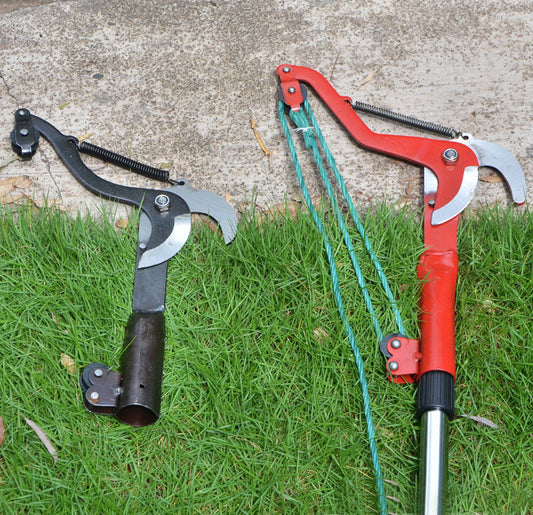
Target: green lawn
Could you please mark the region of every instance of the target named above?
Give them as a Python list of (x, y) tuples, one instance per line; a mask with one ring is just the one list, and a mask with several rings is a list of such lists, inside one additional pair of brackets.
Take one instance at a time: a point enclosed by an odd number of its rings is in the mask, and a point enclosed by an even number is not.
[[(118, 368), (124, 326), (130, 313), (135, 254), (135, 227), (119, 231), (107, 222), (75, 219), (45, 209), (36, 214), (27, 209), (14, 216), (6, 213), (0, 218), (0, 412), (5, 424), (5, 439), (0, 448), (0, 513), (377, 513), (377, 502), (357, 370), (336, 310), (321, 240), (308, 214), (259, 224), (253, 216), (241, 222), (236, 240), (228, 247), (204, 225), (198, 226), (182, 251), (170, 262), (167, 295), (167, 342), (161, 419), (151, 427), (134, 429), (84, 411), (78, 381), (79, 370), (95, 360)], [(460, 226), (457, 313), (457, 414), (484, 417), (499, 427), (480, 426), (467, 417), (458, 417), (450, 424), (450, 501), (452, 512), (527, 514), (532, 505), (532, 403), (533, 213), (515, 216), (512, 211), (490, 210), (466, 218)], [(385, 378), (384, 363), (345, 250), (340, 242), (335, 247), (343, 298), (365, 362), (389, 511), (397, 514), (415, 511), (418, 426), (415, 416), (415, 387), (390, 384)], [(422, 245), (421, 226), (410, 215), (379, 207), (364, 223), (387, 275), (410, 335), (416, 337), (418, 287), (414, 271)], [(393, 332), (393, 319), (367, 259), (361, 260), (384, 332)], [(46, 432), (58, 452), (57, 465), (24, 419), (32, 419)], [(62, 353), (73, 357), (77, 368), (73, 375), (61, 363)]]

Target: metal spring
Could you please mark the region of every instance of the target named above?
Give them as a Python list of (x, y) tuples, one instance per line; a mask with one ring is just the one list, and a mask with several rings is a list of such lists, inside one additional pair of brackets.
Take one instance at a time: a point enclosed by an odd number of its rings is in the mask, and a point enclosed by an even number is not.
[(351, 105), (354, 110), (363, 112), (394, 121), (419, 129), (437, 134), (454, 139), (462, 135), (462, 133), (454, 129), (430, 122), (424, 121), (411, 116), (399, 113), (383, 108), (357, 101), (354, 101)]
[(115, 165), (122, 168), (149, 178), (163, 182), (174, 183), (169, 177), (169, 171), (152, 167), (106, 149), (87, 142), (81, 142), (78, 146), (78, 150), (83, 153), (99, 158), (104, 161)]

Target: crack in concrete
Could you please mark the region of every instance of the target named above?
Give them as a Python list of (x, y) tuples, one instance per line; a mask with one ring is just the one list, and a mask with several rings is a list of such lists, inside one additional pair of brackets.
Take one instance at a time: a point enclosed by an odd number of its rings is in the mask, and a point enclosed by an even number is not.
[(62, 202), (62, 194), (61, 189), (54, 176), (51, 169), (51, 162), (42, 152), (41, 157), (41, 161), (45, 164), (47, 171), (51, 178), (56, 188), (58, 197)]
[(0, 78), (2, 81), (5, 87), (7, 94), (16, 102), (17, 106), (17, 109), (20, 105), (20, 103), (17, 97), (13, 94), (12, 95), (11, 89), (8, 84), (4, 76), (2, 71), (0, 69)]

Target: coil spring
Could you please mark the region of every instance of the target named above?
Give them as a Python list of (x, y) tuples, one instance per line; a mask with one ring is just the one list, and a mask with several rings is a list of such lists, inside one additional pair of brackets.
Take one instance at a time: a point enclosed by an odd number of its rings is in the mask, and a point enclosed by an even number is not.
[(169, 171), (152, 167), (93, 144), (86, 142), (81, 142), (78, 146), (78, 150), (82, 153), (96, 157), (104, 161), (138, 174), (157, 181), (174, 183), (169, 177)]
[(354, 101), (351, 105), (354, 110), (363, 112), (394, 121), (419, 129), (437, 134), (454, 139), (462, 135), (460, 131), (444, 126), (430, 122), (424, 121), (411, 116), (399, 113), (383, 108), (357, 101)]

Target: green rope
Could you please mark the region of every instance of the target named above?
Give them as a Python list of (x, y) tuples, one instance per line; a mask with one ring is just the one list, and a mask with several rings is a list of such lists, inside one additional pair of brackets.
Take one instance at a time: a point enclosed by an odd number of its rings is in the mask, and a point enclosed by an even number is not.
[(303, 134), (304, 140), (307, 148), (311, 148), (321, 176), (326, 188), (327, 193), (332, 203), (336, 218), (343, 235), (344, 239), (366, 306), (371, 318), (378, 341), (381, 342), (383, 335), (379, 322), (376, 316), (370, 296), (354, 249), (327, 173), (322, 160), (314, 134), (315, 133), (349, 210), (353, 222), (360, 235), (365, 247), (379, 278), (392, 310), (399, 333), (405, 334), (405, 328), (396, 301), (390, 288), (385, 274), (377, 256), (374, 251), (359, 217), (352, 199), (346, 187), (344, 180), (339, 171), (334, 158), (329, 149), (308, 102), (306, 99), (302, 109), (298, 113), (291, 110), (289, 114), (291, 118)]
[[(355, 359), (362, 391), (364, 410), (371, 456), (374, 469), (379, 504), (382, 515), (387, 513), (384, 485), (377, 450), (374, 425), (371, 412), (369, 391), (365, 373), (363, 360), (357, 345), (354, 333), (348, 321), (340, 291), (340, 286), (332, 247), (326, 234), (324, 226), (313, 204), (303, 176), (289, 126), (285, 117), (285, 105), (280, 100), (279, 107), (279, 115), (288, 144), (298, 180), (304, 199), (319, 232), (323, 237), (324, 246), (330, 270), (335, 300), (343, 326), (353, 352)], [(308, 131), (304, 130), (304, 137)], [(308, 127), (308, 125), (303, 125), (302, 127)]]
[[(367, 236), (352, 199), (346, 187), (344, 180), (337, 167), (335, 160), (328, 147), (312, 111), (309, 103), (306, 99), (304, 103), (304, 108), (310, 119), (315, 132), (337, 182), (350, 213), (352, 220), (360, 235), (366, 250), (375, 268), (394, 315), (395, 320), (399, 333), (406, 334), (405, 328), (403, 322), (396, 300), (389, 286), (387, 278)], [(329, 181), (325, 170), (319, 170), (327, 188)], [(367, 308), (372, 317), (375, 317), (373, 309), (370, 301)], [(382, 333), (380, 329), (375, 331), (379, 342), (382, 340)], [(333, 194), (331, 187), (328, 191), (330, 198)], [(360, 282), (361, 290), (363, 287)], [(377, 325), (379, 329), (379, 323)]]

